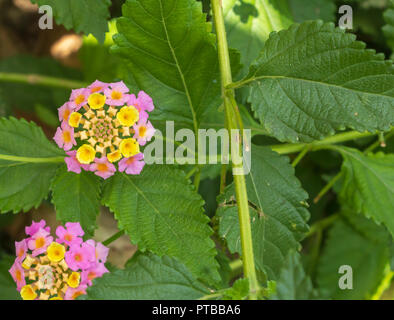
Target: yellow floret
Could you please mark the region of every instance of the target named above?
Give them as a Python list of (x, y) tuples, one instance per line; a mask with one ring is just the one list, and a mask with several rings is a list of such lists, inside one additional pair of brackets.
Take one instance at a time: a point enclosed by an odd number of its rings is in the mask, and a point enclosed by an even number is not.
[(135, 155), (139, 153), (140, 153), (139, 146), (139, 145), (136, 140), (137, 139), (131, 138), (127, 138), (129, 139), (124, 139), (120, 144), (120, 150), (123, 156), (127, 158)]
[(65, 247), (62, 245), (56, 242), (52, 242), (47, 249), (47, 255), (50, 261), (53, 262), (58, 262), (64, 259), (65, 251)]
[(92, 93), (88, 98), (88, 103), (91, 109), (99, 109), (103, 107), (106, 101), (106, 97), (103, 95), (99, 93)]
[(107, 158), (109, 162), (113, 163), (121, 159), (122, 157), (121, 153), (119, 153), (121, 152), (117, 150), (107, 155)]
[(49, 299), (50, 300), (63, 300), (63, 298), (59, 296), (55, 296)]
[(123, 127), (124, 126), (129, 127), (135, 124), (139, 119), (139, 113), (137, 109), (133, 106), (127, 106), (122, 108), (121, 108), (119, 112), (117, 114), (117, 118)]
[(72, 288), (77, 288), (79, 286), (80, 280), (80, 273), (76, 272), (72, 272), (67, 281), (67, 284)]
[(76, 156), (78, 161), (83, 164), (90, 164), (95, 158), (96, 153), (95, 149), (91, 146), (86, 144), (84, 144), (77, 150), (77, 154)]
[(81, 114), (77, 112), (72, 112), (69, 118), (68, 124), (72, 127), (77, 128), (79, 126), (81, 118), (82, 118), (82, 114)]
[(21, 289), (20, 293), (23, 300), (33, 300), (37, 298), (37, 293), (33, 289), (31, 285), (26, 285)]

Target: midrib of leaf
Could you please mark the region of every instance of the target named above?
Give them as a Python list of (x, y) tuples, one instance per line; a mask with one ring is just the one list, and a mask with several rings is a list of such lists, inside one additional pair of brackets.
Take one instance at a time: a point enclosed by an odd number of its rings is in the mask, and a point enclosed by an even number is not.
[[(378, 93), (366, 92), (362, 91), (351, 88), (345, 87), (339, 85), (313, 80), (299, 78), (287, 76), (272, 76), (266, 75), (268, 76), (260, 76), (249, 78), (249, 79), (234, 83), (234, 86), (238, 88), (239, 87), (243, 86), (246, 84), (263, 79), (281, 79), (298, 81), (303, 82), (307, 82), (320, 85), (325, 86), (329, 88), (331, 87), (336, 88), (343, 90), (348, 90), (354, 92), (358, 94), (375, 96), (382, 97), (386, 97), (390, 98), (392, 97), (387, 95)], [(354, 81), (359, 80), (364, 78), (368, 76), (363, 77), (351, 80)], [(380, 75), (368, 75), (371, 76), (382, 76)], [(364, 102), (363, 105), (365, 105)]]
[[(180, 243), (182, 243), (182, 239), (179, 236), (167, 221), (167, 219), (161, 214), (160, 210), (153, 205), (151, 201), (147, 198), (142, 190), (136, 186), (128, 175), (124, 174), (123, 174), (128, 182), (131, 184), (144, 199), (151, 207), (162, 219), (174, 235), (174, 236), (180, 240), (179, 244)], [(181, 244), (187, 247), (190, 248), (187, 243), (188, 242), (183, 242), (185, 243)], [(192, 252), (192, 250), (189, 251)]]
[[(260, 199), (260, 195), (258, 193), (257, 188), (254, 177), (253, 172), (250, 167), (246, 168), (248, 169), (250, 176), (251, 181), (253, 186), (254, 193), (256, 194), (257, 199), (259, 203), (259, 208), (261, 211), (263, 210), (262, 203)], [(263, 254), (262, 257), (262, 262), (260, 263), (264, 264), (264, 255), (266, 239), (265, 238), (265, 233), (266, 223), (264, 222), (263, 226), (263, 230), (262, 249)], [(245, 165), (248, 166), (247, 161), (245, 161)], [(262, 218), (263, 219), (265, 219), (264, 214)]]
[[(181, 78), (181, 80), (185, 90), (185, 92), (193, 118), (193, 124), (196, 135), (198, 131), (198, 125), (196, 116), (193, 104), (190, 95), (183, 73), (181, 69), (176, 55), (173, 47), (170, 40), (165, 20), (163, 13), (162, 0), (159, 0), (160, 6), (160, 11), (163, 25), (167, 40), (167, 42), (171, 52), (171, 54), (175, 62), (176, 67), (179, 74)], [(172, 12), (176, 6), (176, 2), (174, 6), (171, 11)]]

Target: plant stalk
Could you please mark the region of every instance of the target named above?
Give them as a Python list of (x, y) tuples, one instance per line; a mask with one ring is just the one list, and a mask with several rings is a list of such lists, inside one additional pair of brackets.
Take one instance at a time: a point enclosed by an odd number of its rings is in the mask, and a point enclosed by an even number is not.
[(111, 243), (115, 241), (119, 238), (125, 234), (125, 231), (123, 230), (121, 230), (119, 231), (106, 240), (101, 243), (105, 246), (107, 246)]
[(26, 157), (18, 156), (6, 155), (0, 154), (0, 160), (4, 160), (17, 162), (28, 163), (59, 163), (64, 162), (64, 157), (54, 157), (40, 158)]
[(65, 88), (72, 89), (86, 87), (87, 84), (81, 81), (65, 79), (35, 74), (31, 74), (13, 73), (0, 72), (0, 82), (5, 82), (22, 83), (34, 85), (40, 85), (44, 86)]
[[(245, 175), (234, 175), (234, 180), (238, 210), (242, 250), (242, 255), (244, 275), (249, 281), (250, 293), (250, 299), (257, 299), (257, 295), (259, 288), (256, 273), (254, 258), (249, 208), (246, 188)], [(230, 134), (232, 129), (240, 129), (239, 119), (233, 107), (234, 90), (225, 88), (232, 83), (231, 67), (223, 15), (221, 4), (221, 0), (211, 0), (212, 7), (217, 37), (219, 57), (219, 62), (221, 74), (222, 93), (223, 95), (226, 118), (227, 128)], [(242, 168), (242, 164), (238, 165), (232, 162), (233, 169), (237, 169)]]

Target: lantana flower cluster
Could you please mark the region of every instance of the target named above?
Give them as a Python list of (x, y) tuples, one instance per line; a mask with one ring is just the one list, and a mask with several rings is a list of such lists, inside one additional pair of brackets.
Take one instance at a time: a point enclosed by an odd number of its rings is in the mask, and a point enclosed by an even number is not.
[(144, 146), (154, 135), (155, 130), (148, 118), (150, 112), (154, 110), (153, 100), (143, 91), (139, 91), (138, 96), (129, 93), (129, 89), (122, 81), (114, 83), (105, 83), (97, 80), (86, 88), (77, 89), (72, 91), (69, 101), (58, 109), (61, 125), (57, 129), (54, 139), (58, 146), (64, 149), (68, 156), (65, 160), (68, 170), (80, 174), (81, 170), (92, 171), (97, 175), (105, 179), (113, 175), (117, 170), (130, 174), (139, 174), (144, 167), (143, 154), (140, 150), (140, 146)]
[(16, 259), (9, 271), (16, 284), (23, 300), (73, 300), (86, 293), (87, 287), (92, 285), (92, 280), (108, 272), (105, 264), (109, 249), (102, 244), (93, 240), (83, 241), (82, 237), (84, 233), (79, 223), (66, 223), (65, 227), (59, 226), (56, 230), (56, 241), (50, 234), (50, 227), (46, 226), (46, 222), (42, 220), (38, 222), (33, 222), (31, 226), (25, 228), (27, 238), (15, 243)]

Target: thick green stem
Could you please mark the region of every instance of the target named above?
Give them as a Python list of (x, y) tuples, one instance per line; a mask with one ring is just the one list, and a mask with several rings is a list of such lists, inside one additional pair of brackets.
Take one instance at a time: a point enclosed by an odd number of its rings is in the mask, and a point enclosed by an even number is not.
[[(234, 180), (238, 210), (240, 229), (244, 275), (249, 280), (250, 290), (250, 299), (257, 299), (257, 295), (259, 287), (256, 274), (254, 259), (250, 217), (247, 193), (246, 188), (245, 175), (234, 175)], [(221, 77), (222, 91), (226, 116), (227, 129), (230, 135), (232, 129), (239, 129), (242, 125), (236, 111), (233, 107), (234, 97), (234, 92), (232, 89), (226, 90), (225, 88), (232, 83), (232, 79), (230, 61), (223, 16), (220, 0), (211, 0), (211, 1), (217, 36)], [(242, 164), (236, 165), (233, 161), (232, 163), (233, 169), (242, 169)], [(231, 149), (235, 149), (233, 145)]]
[(34, 74), (9, 73), (8, 73), (0, 72), (0, 82), (6, 82), (23, 83), (27, 84), (47, 86), (54, 87), (58, 87), (72, 89), (86, 87), (87, 84), (83, 82), (53, 77)]

